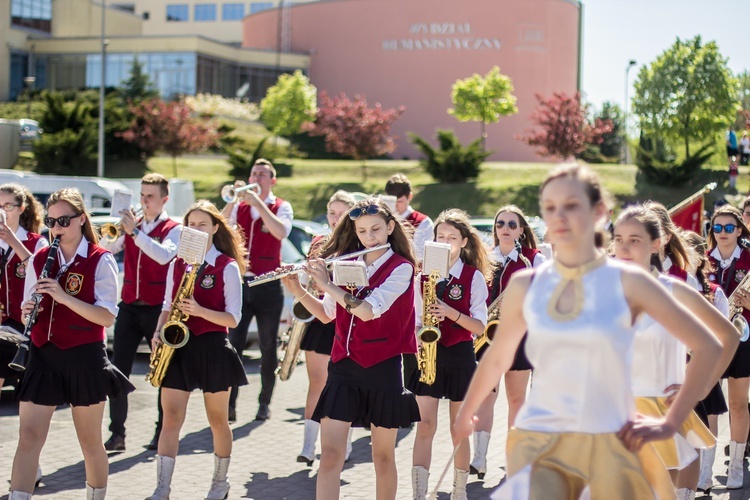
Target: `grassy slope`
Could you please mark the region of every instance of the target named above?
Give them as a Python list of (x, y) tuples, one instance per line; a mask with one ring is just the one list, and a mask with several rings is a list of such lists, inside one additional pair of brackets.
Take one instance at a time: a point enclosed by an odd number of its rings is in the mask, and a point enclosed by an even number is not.
[[(444, 208), (461, 207), (473, 215), (492, 215), (499, 206), (508, 203), (515, 203), (532, 215), (538, 213), (538, 187), (552, 165), (544, 163), (487, 163), (477, 181), (463, 184), (437, 184), (413, 161), (372, 161), (367, 163), (368, 183), (362, 183), (361, 163), (352, 161), (296, 160), (289, 161), (294, 164), (292, 177), (280, 178), (276, 193), (292, 203), (297, 218), (308, 219), (324, 213), (326, 201), (335, 190), (343, 189), (368, 193), (381, 192), (388, 176), (400, 171), (409, 176), (415, 191), (414, 207), (434, 217)], [(640, 180), (635, 166), (603, 165), (593, 167), (600, 175), (606, 187), (620, 203), (652, 199), (672, 206), (709, 182), (716, 181), (719, 187), (708, 200), (719, 199), (726, 190), (726, 167), (707, 168), (692, 185), (676, 188), (651, 185)], [(180, 176), (195, 181), (196, 197), (207, 197), (219, 203), (218, 194), (221, 186), (229, 182), (229, 165), (221, 159), (184, 158), (178, 160), (178, 172)], [(171, 158), (152, 158), (148, 165), (151, 170), (172, 176)], [(743, 167), (739, 181), (740, 193), (748, 189), (748, 171)]]

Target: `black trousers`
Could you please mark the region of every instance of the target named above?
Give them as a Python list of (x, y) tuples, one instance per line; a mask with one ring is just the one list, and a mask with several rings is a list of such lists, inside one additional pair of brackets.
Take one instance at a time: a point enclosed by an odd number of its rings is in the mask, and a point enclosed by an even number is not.
[[(118, 305), (119, 310), (114, 329), (114, 339), (112, 363), (125, 375), (129, 377), (131, 373), (133, 364), (138, 347), (144, 338), (150, 343), (156, 328), (161, 311), (161, 305), (152, 306), (146, 305), (133, 305), (122, 302)], [(110, 417), (111, 421), (109, 429), (113, 434), (126, 435), (125, 426), (128, 409), (128, 399), (126, 395), (110, 399)], [(157, 399), (158, 413), (157, 432), (161, 429), (163, 418), (163, 411), (161, 403), (161, 390)]]
[[(259, 403), (270, 404), (276, 379), (275, 371), (278, 365), (277, 349), (278, 345), (278, 331), (284, 300), (283, 293), (280, 281), (276, 280), (251, 288), (243, 284), (243, 298), (242, 315), (238, 327), (229, 331), (229, 341), (241, 357), (247, 341), (247, 330), (254, 316), (257, 320), (261, 360), (260, 372), (261, 376), (261, 391), (259, 397)], [(239, 387), (233, 386), (231, 391), (229, 404), (231, 408), (235, 407)]]

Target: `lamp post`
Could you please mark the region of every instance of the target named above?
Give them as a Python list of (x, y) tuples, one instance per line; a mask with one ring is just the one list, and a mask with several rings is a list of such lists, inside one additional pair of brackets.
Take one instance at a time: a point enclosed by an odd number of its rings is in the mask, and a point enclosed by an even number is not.
[(623, 151), (623, 163), (629, 163), (628, 130), (628, 114), (629, 100), (628, 96), (629, 86), (629, 70), (636, 65), (638, 61), (631, 59), (626, 67), (625, 74), (625, 94), (624, 109), (623, 132), (623, 141), (622, 145)]
[(108, 42), (105, 38), (105, 23), (106, 9), (105, 0), (102, 0), (101, 9), (101, 76), (99, 96), (99, 115), (98, 138), (97, 173), (97, 177), (104, 177), (104, 142), (105, 120), (105, 108), (104, 103), (106, 80), (106, 50)]
[(36, 78), (33, 76), (27, 76), (23, 79), (27, 89), (27, 118), (31, 119), (31, 109), (32, 93), (34, 89), (34, 86)]

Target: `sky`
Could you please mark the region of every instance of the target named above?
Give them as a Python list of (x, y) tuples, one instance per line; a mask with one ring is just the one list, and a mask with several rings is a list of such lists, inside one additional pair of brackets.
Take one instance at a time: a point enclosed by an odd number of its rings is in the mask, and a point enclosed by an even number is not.
[(622, 106), (625, 100), (625, 70), (631, 58), (638, 62), (630, 71), (628, 98), (633, 99), (633, 83), (640, 68), (654, 61), (656, 57), (673, 44), (677, 37), (685, 40), (700, 34), (704, 41), (716, 41), (720, 52), (727, 60), (731, 70), (738, 73), (750, 68), (750, 45), (748, 41), (750, 22), (750, 0), (584, 0), (583, 41), (583, 69), (582, 90), (587, 101), (599, 108), (604, 101), (612, 101)]

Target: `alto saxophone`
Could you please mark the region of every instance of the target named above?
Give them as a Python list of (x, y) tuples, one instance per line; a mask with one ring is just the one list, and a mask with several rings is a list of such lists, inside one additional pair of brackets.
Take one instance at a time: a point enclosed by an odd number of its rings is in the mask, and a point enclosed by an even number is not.
[[(282, 338), (282, 345), (283, 355), (276, 372), (282, 382), (289, 379), (295, 366), (299, 358), (301, 342), (308, 328), (310, 323), (314, 318), (313, 314), (309, 312), (299, 300), (295, 300), (291, 308), (292, 322), (286, 333)], [(312, 278), (305, 289), (309, 292), (314, 288)]]
[(184, 346), (189, 338), (189, 329), (184, 323), (190, 317), (178, 307), (181, 300), (192, 297), (194, 291), (195, 283), (200, 266), (192, 265), (183, 276), (178, 290), (176, 294), (166, 323), (161, 330), (160, 337), (162, 341), (152, 352), (150, 359), (149, 370), (145, 379), (155, 387), (160, 387), (175, 350)]
[(441, 333), (438, 327), (439, 319), (430, 312), (430, 307), (437, 302), (436, 284), (440, 279), (440, 273), (437, 271), (432, 271), (423, 285), (423, 305), (422, 328), (417, 332), (417, 336), (420, 342), (417, 355), (418, 368), (420, 372), (420, 377), (419, 381), (428, 385), (432, 385), (435, 381), (436, 375), (436, 366), (437, 344), (441, 337)]

